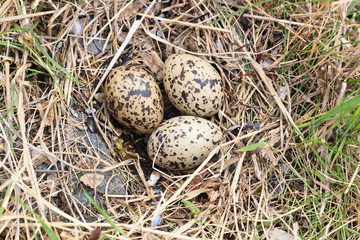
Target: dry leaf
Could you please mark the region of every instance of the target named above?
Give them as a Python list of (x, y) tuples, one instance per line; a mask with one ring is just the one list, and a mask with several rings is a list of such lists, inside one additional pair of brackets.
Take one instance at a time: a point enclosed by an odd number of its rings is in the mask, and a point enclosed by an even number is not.
[[(321, 157), (323, 157), (327, 156), (329, 152), (329, 148), (326, 146), (322, 144), (319, 144), (317, 148), (317, 152), (319, 153)], [(323, 138), (322, 137), (321, 142), (322, 142), (326, 144), (326, 140)]]
[(273, 166), (277, 165), (278, 161), (278, 158), (276, 157), (275, 156), (272, 149), (268, 145), (263, 148), (262, 147), (261, 153), (260, 153), (262, 157), (263, 157), (269, 161), (270, 161)]
[[(79, 238), (75, 238), (72, 233), (67, 232), (63, 231), (60, 233), (60, 239), (74, 240)], [(49, 238), (51, 237), (48, 237), (44, 239), (48, 240), (51, 239)]]
[(273, 150), (270, 148), (275, 144), (280, 141), (281, 136), (280, 135), (280, 128), (277, 128), (272, 130), (265, 136), (267, 137), (262, 138), (260, 142), (268, 142), (269, 145), (267, 145), (263, 148), (261, 150), (260, 155), (269, 161), (274, 165), (275, 165), (278, 163), (278, 159), (274, 154)]
[(130, 5), (125, 8), (121, 13), (119, 17), (124, 19), (128, 19), (132, 17), (133, 16), (138, 14), (142, 6), (142, 3), (139, 1), (135, 1), (131, 3), (130, 4)]
[(43, 162), (47, 162), (48, 159), (46, 155), (44, 154), (39, 153), (36, 151), (30, 149), (30, 153), (33, 165), (36, 167), (43, 163)]
[(103, 103), (105, 102), (105, 97), (104, 93), (98, 93), (94, 95), (94, 97), (98, 102)]
[[(46, 185), (51, 189), (55, 189), (54, 188), (61, 185), (60, 180), (59, 182), (59, 177), (57, 173), (51, 173), (53, 174), (49, 174), (47, 177)], [(58, 194), (56, 193), (54, 196), (55, 196)]]
[(90, 236), (89, 235), (89, 240), (97, 240), (101, 238), (101, 230), (98, 226), (96, 229), (92, 230)]
[(281, 100), (285, 100), (285, 99), (287, 96), (287, 90), (286, 86), (281, 86), (279, 90), (279, 97)]
[(269, 237), (270, 240), (294, 240), (294, 236), (282, 230), (278, 229), (269, 229), (267, 233)]
[(211, 191), (207, 188), (199, 188), (201, 189), (197, 189), (190, 192), (186, 194), (184, 201), (185, 200), (189, 200), (194, 198), (203, 193), (208, 193), (206, 192)]
[(163, 63), (161, 59), (156, 52), (152, 51), (152, 52), (145, 54), (143, 56), (145, 64), (149, 67), (152, 72), (156, 75), (157, 79), (162, 79), (163, 72), (162, 74), (162, 72), (164, 63)]
[(276, 143), (280, 141), (280, 128), (276, 128), (276, 129), (269, 131), (269, 133), (268, 133), (266, 138), (262, 140), (268, 139), (267, 140), (267, 142), (272, 146)]
[(207, 193), (208, 197), (209, 197), (209, 201), (212, 202), (216, 201), (219, 197), (220, 196), (219, 191), (211, 191)]
[(274, 61), (267, 58), (263, 58), (261, 62), (260, 61), (260, 66), (264, 68), (271, 66), (274, 62)]
[(216, 201), (220, 195), (219, 190), (219, 188), (222, 183), (220, 179), (221, 178), (210, 178), (201, 184), (201, 187), (186, 194), (185, 199), (185, 200), (189, 200), (194, 198), (203, 193), (205, 193), (208, 195), (210, 203), (211, 202)]
[(53, 106), (51, 106), (47, 116), (47, 118), (45, 122), (45, 126), (51, 126), (51, 124), (54, 120), (55, 116), (54, 104)]
[(209, 188), (219, 187), (221, 183), (221, 182), (220, 178), (216, 177), (217, 178), (211, 178), (206, 181), (205, 182), (203, 185), (204, 187)]
[(82, 122), (79, 122), (74, 119), (70, 118), (68, 118), (69, 127), (68, 125), (65, 129), (65, 130), (67, 138), (68, 139), (74, 138), (76, 136), (76, 132), (75, 128), (81, 131), (83, 131), (87, 129), (86, 125)]
[(53, 121), (55, 117), (55, 112), (54, 110), (55, 104), (52, 104), (52, 107), (51, 105), (48, 113), (47, 118), (48, 119), (43, 120), (43, 115), (44, 114), (47, 109), (49, 104), (49, 101), (45, 100), (47, 101), (41, 102), (43, 103), (36, 104), (37, 107), (40, 113), (41, 111), (43, 114), (41, 114), (40, 114), (43, 121), (45, 121), (45, 126), (50, 126)]
[(95, 188), (102, 183), (102, 181), (104, 178), (104, 176), (100, 174), (96, 174), (90, 173), (91, 174), (86, 174), (81, 177), (80, 180), (82, 182), (86, 185), (92, 188)]

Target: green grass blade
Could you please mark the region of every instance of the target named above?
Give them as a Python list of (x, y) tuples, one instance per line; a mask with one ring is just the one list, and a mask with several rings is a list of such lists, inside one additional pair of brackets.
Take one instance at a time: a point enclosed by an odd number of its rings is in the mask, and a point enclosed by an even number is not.
[(356, 8), (356, 6), (360, 1), (360, 0), (355, 0), (351, 2), (347, 9), (347, 13), (348, 15), (355, 6)]
[(306, 123), (298, 126), (300, 128), (308, 126), (313, 124), (317, 124), (322, 122), (327, 121), (331, 119), (335, 119), (344, 118), (344, 116), (335, 117), (335, 115), (342, 113), (344, 115), (355, 109), (360, 103), (360, 95), (358, 95), (354, 97), (345, 102), (343, 102), (337, 106), (327, 112), (323, 115), (311, 122)]
[(36, 54), (38, 57), (39, 64), (45, 68), (47, 70), (55, 84), (58, 88), (60, 92), (60, 93), (65, 101), (68, 106), (68, 103), (62, 90), (59, 84), (56, 80), (55, 78), (49, 69), (57, 71), (53, 68), (52, 67), (47, 65), (42, 59), (40, 55), (31, 47), (31, 45), (25, 42), (25, 43), (29, 48), (33, 50), (34, 54)]
[(195, 206), (192, 202), (185, 200), (181, 200), (181, 204), (182, 202), (188, 209), (189, 210), (193, 213), (195, 217), (200, 213), (200, 209)]
[[(359, 119), (360, 119), (359, 117), (360, 113), (360, 105), (355, 112), (354, 112), (352, 117), (346, 122), (345, 126), (349, 132), (350, 131), (353, 132), (357, 130), (360, 123)], [(354, 129), (353, 127), (354, 125)]]
[(83, 84), (73, 76), (69, 73), (62, 67), (53, 59), (49, 56), (47, 52), (44, 50), (39, 41), (33, 32), (34, 31), (30, 31), (30, 33), (34, 40), (36, 45), (39, 49), (50, 62), (55, 66), (62, 72), (66, 74), (67, 78), (68, 77), (74, 81), (82, 86)]
[(84, 194), (89, 200), (92, 204), (100, 213), (110, 224), (112, 227), (122, 235), (129, 239), (130, 239), (116, 224), (105, 211), (98, 206), (88, 194), (85, 190), (84, 188), (83, 191)]
[(12, 187), (14, 183), (10, 183), (8, 187), (4, 197), (3, 200), (3, 201), (0, 207), (0, 217), (1, 217), (5, 209), (4, 210), (4, 205), (10, 197), (10, 194), (12, 190)]
[(272, 0), (266, 0), (261, 2), (260, 2), (249, 6), (238, 10), (229, 14), (224, 16), (225, 17), (221, 17), (207, 24), (207, 25), (211, 25), (222, 20), (227, 19), (232, 16), (236, 15), (242, 12), (254, 7), (271, 1)]
[(265, 147), (267, 145), (263, 142), (261, 142), (257, 143), (251, 144), (240, 149), (237, 149), (236, 152), (243, 152), (252, 151), (258, 148), (261, 149)]
[(59, 240), (59, 239), (55, 233), (41, 218), (38, 214), (37, 214), (29, 207), (24, 203), (21, 201), (15, 198), (16, 201), (18, 202), (26, 209), (32, 214), (35, 216), (35, 217), (40, 223), (42, 227), (51, 240)]

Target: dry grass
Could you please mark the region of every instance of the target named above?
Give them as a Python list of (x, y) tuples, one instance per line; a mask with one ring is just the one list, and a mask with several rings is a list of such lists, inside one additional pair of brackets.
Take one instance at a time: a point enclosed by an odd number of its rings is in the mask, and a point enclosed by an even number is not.
[[(86, 198), (81, 198), (81, 187), (85, 187), (92, 197), (130, 239), (292, 239), (358, 239), (360, 226), (359, 153), (360, 21), (358, 1), (251, 1), (173, 0), (169, 6), (163, 1), (132, 0), (128, 1), (42, 1), (2, 0), (0, 6), (0, 200), (0, 238), (5, 239), (47, 239), (46, 226), (52, 229), (58, 239), (97, 239), (93, 230), (99, 226), (103, 233), (114, 239), (125, 239)], [(115, 64), (125, 62), (142, 66), (157, 76), (160, 84), (161, 68), (164, 57), (176, 52), (187, 52), (208, 59), (221, 72), (226, 90), (226, 100), (220, 113), (211, 119), (226, 131), (222, 144), (214, 150), (198, 169), (178, 175), (167, 172), (153, 188), (146, 184), (151, 172), (151, 161), (143, 150), (146, 138), (131, 133), (116, 123), (109, 115), (103, 102), (101, 83)], [(84, 175), (93, 173), (106, 178), (98, 180), (105, 185), (104, 190), (95, 190), (85, 185)], [(116, 177), (123, 181), (127, 195), (115, 194), (111, 182)], [(161, 215), (161, 224), (153, 226), (157, 215)], [(103, 153), (99, 153), (97, 142), (104, 143)], [(92, 118), (86, 118), (85, 110), (92, 110)], [(89, 48), (92, 41), (98, 47), (95, 52)], [(95, 138), (94, 142), (85, 141), (86, 136)], [(250, 148), (255, 143), (267, 143)], [(154, 61), (156, 54), (162, 61)], [(211, 161), (215, 155), (220, 161)], [(89, 132), (97, 128), (96, 135)]]

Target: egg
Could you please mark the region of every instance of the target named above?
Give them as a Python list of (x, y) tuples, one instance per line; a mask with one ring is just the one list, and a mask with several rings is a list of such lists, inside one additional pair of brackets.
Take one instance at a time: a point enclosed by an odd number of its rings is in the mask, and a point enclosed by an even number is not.
[(148, 141), (147, 150), (149, 157), (154, 160), (156, 165), (169, 170), (186, 170), (194, 168), (200, 165), (214, 148), (220, 143), (222, 136), (221, 129), (215, 124), (205, 119), (194, 116), (179, 116), (165, 121), (152, 133)]
[(187, 54), (176, 54), (170, 56), (165, 62), (163, 72), (163, 80), (165, 91), (173, 105), (184, 114), (202, 117), (208, 117), (217, 113), (222, 105), (224, 100), (223, 83), (220, 75), (207, 61), (195, 56)]
[(112, 115), (119, 123), (140, 134), (150, 134), (153, 130), (157, 128), (163, 119), (164, 109), (161, 91), (156, 81), (149, 73), (142, 69), (131, 66), (121, 66), (114, 69), (109, 75), (104, 85), (104, 92), (107, 108)]

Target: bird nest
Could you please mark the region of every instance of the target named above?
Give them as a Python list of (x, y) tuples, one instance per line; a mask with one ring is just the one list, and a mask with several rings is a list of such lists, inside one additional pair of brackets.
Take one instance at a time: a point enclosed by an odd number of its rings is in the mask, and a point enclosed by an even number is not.
[[(332, 1), (290, 2), (282, 1), (183, 0), (153, 1), (142, 0), (118, 1), (20, 1), (2, 0), (0, 6), (0, 234), (3, 239), (98, 239), (102, 236), (118, 239), (356, 239), (359, 234), (359, 121), (360, 85), (359, 4), (355, 1)], [(225, 100), (219, 112), (208, 119), (220, 127), (224, 133), (221, 143), (212, 151), (201, 166), (192, 170), (173, 172), (157, 168), (145, 151), (147, 137), (130, 131), (115, 121), (105, 106), (102, 86), (107, 75), (114, 67), (126, 63), (145, 69), (154, 76), (162, 89), (162, 70), (165, 59), (173, 53), (188, 53), (210, 62), (219, 73), (224, 84)], [(180, 115), (165, 97), (166, 118)]]

